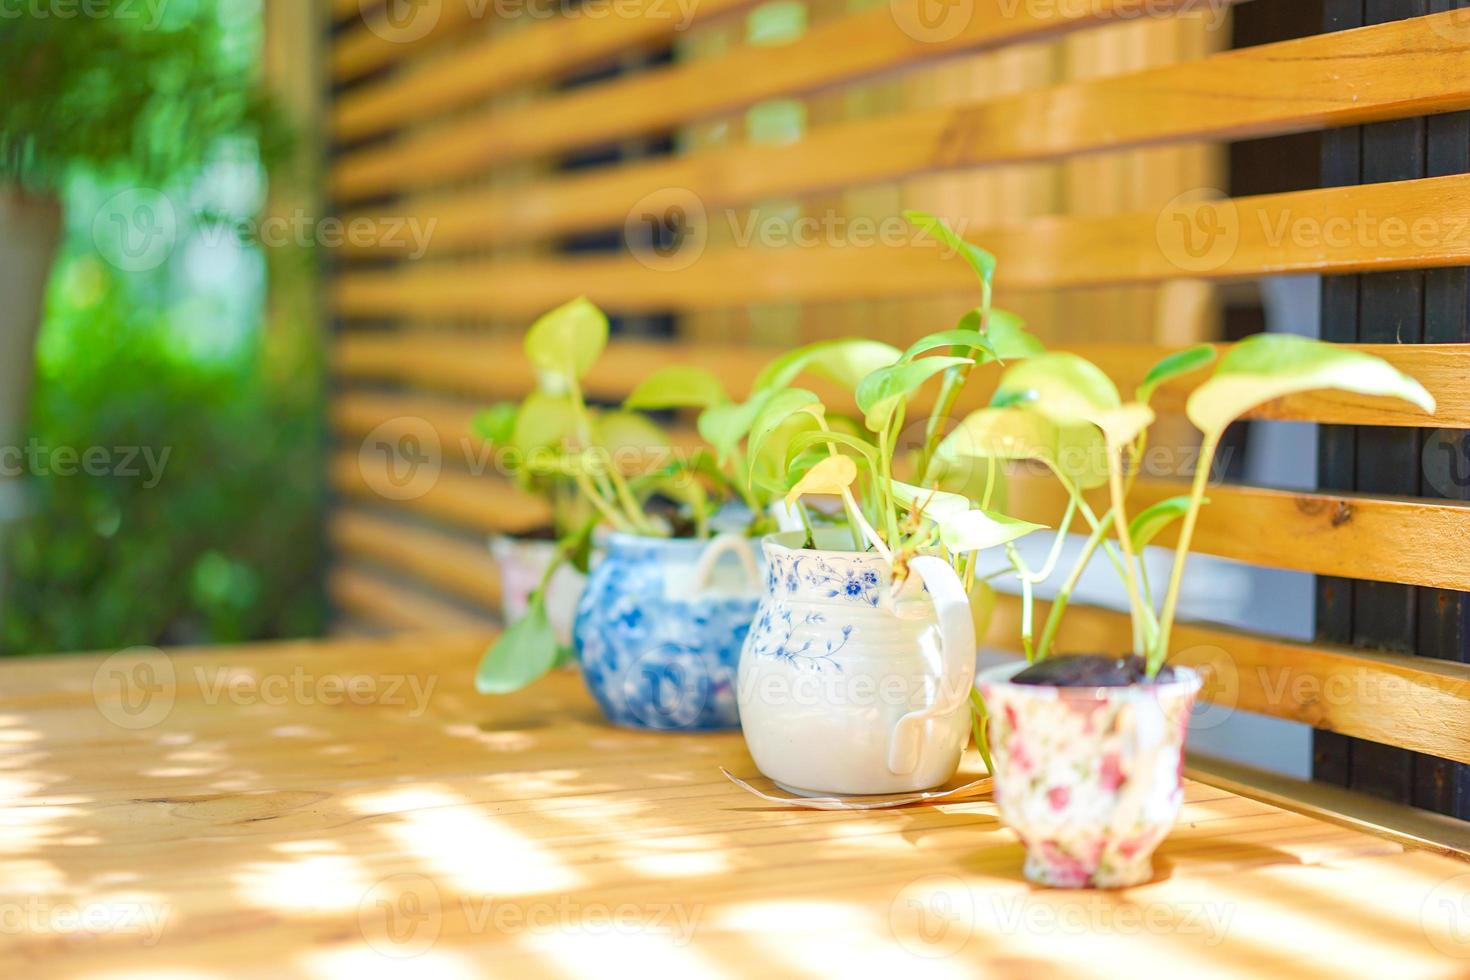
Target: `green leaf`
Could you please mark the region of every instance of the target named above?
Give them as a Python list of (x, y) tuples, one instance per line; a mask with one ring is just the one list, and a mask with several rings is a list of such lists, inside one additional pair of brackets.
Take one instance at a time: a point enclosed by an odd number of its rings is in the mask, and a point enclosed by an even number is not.
[(808, 494), (840, 495), (851, 486), (857, 477), (857, 467), (851, 458), (843, 455), (829, 456), (817, 462), (800, 478), (785, 496), (788, 507), (802, 496)]
[(524, 343), (527, 358), (541, 371), (574, 379), (582, 378), (599, 357), (606, 346), (608, 335), (608, 323), (606, 315), (583, 296), (540, 317), (527, 333)]
[(1154, 411), (1146, 405), (1135, 402), (1130, 402), (1119, 407), (1102, 412), (1094, 418), (1094, 422), (1102, 431), (1109, 445), (1115, 448), (1123, 447), (1134, 441), (1156, 418)]
[(1039, 413), (1015, 408), (987, 408), (967, 416), (939, 445), (936, 456), (948, 464), (993, 456), (999, 459), (1040, 461), (1063, 474), (1080, 489), (1087, 490), (1104, 484), (1108, 481), (1106, 445), (1100, 430), (1092, 424), (1059, 425)]
[(992, 283), (996, 264), (995, 256), (985, 250), (966, 241), (957, 234), (941, 219), (929, 213), (915, 210), (906, 210), (902, 214), (909, 222), (940, 242), (964, 257), (979, 277), (987, 286)]
[(1195, 390), (1187, 402), (1187, 413), (1192, 422), (1207, 435), (1217, 436), (1233, 421), (1262, 403), (1292, 394), (1329, 388), (1367, 395), (1398, 397), (1433, 415), (1435, 400), (1419, 383), (1377, 357), (1331, 344), (1291, 335), (1260, 334), (1234, 345), (1222, 358), (1213, 377)]
[(1213, 362), (1218, 354), (1211, 344), (1201, 344), (1170, 354), (1162, 359), (1150, 369), (1143, 382), (1136, 391), (1136, 400), (1147, 405), (1158, 387), (1173, 379), (1193, 372)]
[(574, 405), (568, 396), (535, 391), (525, 399), (517, 416), (511, 442), (517, 448), (526, 453), (545, 448), (562, 448), (564, 439), (575, 431), (578, 417)]
[(948, 349), (956, 347), (977, 351), (976, 363), (985, 363), (995, 358), (995, 353), (986, 335), (976, 330), (960, 327), (950, 330), (938, 332), (927, 336), (914, 343), (903, 355), (902, 361), (907, 362), (925, 353), (942, 348)]
[(971, 507), (970, 501), (960, 495), (925, 487), (921, 487), (894, 480), (889, 483), (895, 500), (905, 508), (919, 510), (924, 517), (939, 524), (946, 518), (968, 511)]
[(854, 390), (859, 382), (873, 371), (898, 361), (902, 353), (898, 349), (885, 343), (859, 338), (849, 338), (818, 342), (792, 351), (774, 360), (764, 368), (755, 381), (753, 391), (758, 392), (787, 386), (801, 374), (807, 372), (834, 381), (847, 390)]
[(819, 415), (823, 407), (818, 396), (807, 389), (791, 388), (774, 392), (766, 402), (751, 426), (748, 442), (749, 463), (753, 468), (760, 456), (762, 446), (770, 435), (799, 412), (814, 411)]
[(940, 523), (941, 540), (949, 551), (956, 553), (973, 552), (1008, 544), (1046, 526), (1010, 518), (1005, 515), (977, 509), (971, 509), (960, 513), (947, 516)]
[[(1137, 515), (1130, 524), (1129, 534), (1134, 552), (1139, 552), (1172, 523), (1182, 517), (1188, 511), (1190, 499), (1188, 495), (1181, 495), (1158, 502)], [(1209, 503), (1208, 499), (1204, 499), (1201, 503)]]
[(659, 370), (639, 384), (624, 402), (624, 407), (630, 409), (653, 410), (692, 407), (706, 408), (728, 402), (729, 398), (722, 383), (712, 372), (696, 367), (674, 365)]
[(998, 389), (990, 404), (995, 407), (1023, 404), (1060, 424), (1094, 422), (1102, 414), (1120, 407), (1121, 401), (1115, 385), (1099, 368), (1080, 356), (1066, 352), (1051, 352), (1013, 364), (1003, 372)]
[(697, 429), (701, 437), (715, 450), (718, 460), (723, 463), (747, 435), (756, 417), (773, 393), (762, 393), (743, 403), (715, 405), (702, 412), (697, 421)]
[(554, 632), (549, 621), (542, 596), (538, 592), (532, 598), (525, 616), (507, 629), (483, 656), (476, 675), (476, 689), (483, 694), (506, 694), (521, 690), (546, 674), (557, 660), (559, 652)]
[[(990, 342), (996, 358), (1003, 362), (1027, 359), (1046, 353), (1045, 345), (1026, 329), (1025, 321), (1015, 314), (994, 308), (990, 313), (985, 335)], [(967, 314), (960, 325), (963, 329), (970, 317), (974, 316), (977, 326), (980, 317), (978, 309)]]
[(671, 440), (666, 431), (647, 417), (635, 412), (619, 411), (611, 411), (600, 414), (595, 423), (598, 441), (609, 452), (628, 450), (647, 452), (669, 449)]
[(786, 457), (788, 462), (798, 454), (807, 450), (814, 446), (825, 446), (831, 444), (857, 451), (874, 468), (878, 464), (878, 451), (876, 447), (860, 438), (843, 432), (818, 430), (798, 433), (791, 439), (786, 448)]
[(472, 422), (472, 431), (481, 438), (494, 445), (500, 446), (509, 445), (513, 439), (519, 408), (515, 403), (501, 402), (479, 411)]
[(870, 430), (878, 433), (886, 427), (900, 404), (927, 380), (949, 368), (974, 363), (970, 358), (956, 357), (931, 357), (916, 361), (903, 361), (875, 371), (862, 380), (856, 391), (856, 403), (865, 416), (865, 423)]

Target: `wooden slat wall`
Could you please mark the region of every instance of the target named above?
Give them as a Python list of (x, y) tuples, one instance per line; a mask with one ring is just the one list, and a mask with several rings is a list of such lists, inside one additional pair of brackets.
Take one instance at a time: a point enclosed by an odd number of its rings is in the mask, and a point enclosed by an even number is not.
[[(624, 329), (587, 383), (592, 396), (614, 401), (657, 364), (691, 361), (712, 368), (740, 393), (774, 350), (800, 341), (858, 333), (899, 342), (947, 325), (975, 300), (968, 269), (928, 248), (854, 242), (857, 221), (879, 227), (907, 206), (934, 209), (1001, 256), (997, 295), (1051, 342), (1090, 355), (1126, 387), (1169, 348), (1219, 336), (1213, 283), (1299, 272), (1337, 274), (1470, 265), (1470, 176), (1458, 173), (1221, 201), (1223, 142), (1470, 109), (1470, 34), (1452, 12), (1230, 52), (1224, 4), (1122, 0), (1046, 5), (977, 0), (963, 23), (923, 27), (910, 0), (705, 0), (687, 21), (671, 22), (670, 5), (640, 0), (606, 22), (559, 16), (547, 5), (511, 22), (493, 20), (495, 7), (446, 2), (437, 22), (395, 35), (354, 3), (334, 3), (331, 193), (343, 215), (379, 229), (411, 219), (429, 233), (423, 254), (411, 258), (380, 235), (348, 245), (327, 293), (340, 327), (331, 360), (338, 390), (330, 420), (340, 442), (328, 472), (341, 501), (328, 535), (341, 560), (328, 585), (350, 621), (393, 627), (493, 617), (499, 581), (483, 537), (544, 522), (546, 507), (503, 481), (467, 429), (476, 404), (524, 395), (533, 378), (518, 353), (519, 332), (534, 314), (583, 292), (613, 311)], [(1470, 668), (1396, 654), (1288, 642), (1197, 624), (1180, 630), (1179, 656), (1235, 678), (1212, 695), (1258, 712), (1470, 762)], [(1219, 487), (1201, 523), (1199, 550), (1235, 560), (1357, 580), (1470, 590), (1470, 505), (1411, 497)], [(1368, 345), (1423, 380), (1441, 402), (1439, 425), (1470, 427), (1470, 352), (1453, 344)], [(1383, 399), (1311, 395), (1264, 406), (1253, 417), (1413, 430), (1426, 420)], [(672, 264), (623, 247), (621, 230), (676, 203), (706, 215), (703, 251), (679, 249)], [(1409, 694), (1390, 703), (1315, 698), (1311, 683), (1400, 684)], [(1057, 491), (1022, 474), (1015, 498), (1033, 520), (1056, 517)], [(1079, 635), (1126, 640), (1121, 616), (1083, 608), (1067, 625)], [(815, 223), (817, 240), (796, 246), (744, 238), (743, 228), (788, 227), (799, 218)], [(1153, 475), (1139, 482), (1141, 499), (1178, 493), (1178, 481)], [(1165, 415), (1181, 416), (1185, 387), (1171, 385), (1156, 402)], [(1004, 603), (993, 641), (1014, 642), (1014, 603)], [(966, 396), (980, 404), (989, 374)]]

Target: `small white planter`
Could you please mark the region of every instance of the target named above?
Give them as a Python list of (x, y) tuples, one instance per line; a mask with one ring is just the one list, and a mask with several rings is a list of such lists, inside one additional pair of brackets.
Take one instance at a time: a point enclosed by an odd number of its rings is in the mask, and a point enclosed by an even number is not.
[[(540, 584), (548, 567), (555, 558), (557, 547), (554, 541), (496, 535), (490, 542), (490, 551), (500, 566), (502, 612), (505, 624), (515, 622), (525, 614), (530, 596)], [(569, 648), (572, 644), (572, 629), (578, 604), (586, 587), (586, 576), (569, 564), (565, 564), (555, 572), (547, 587), (546, 604), (549, 619), (559, 645)]]
[(737, 692), (742, 726), (748, 746), (759, 770), (792, 794), (819, 796), (920, 792), (943, 784), (955, 775), (969, 732), (968, 698), (974, 674), (975, 640), (969, 605), (959, 578), (938, 558), (915, 558), (911, 575), (895, 597), (888, 563), (875, 554), (836, 550), (848, 535), (818, 532), (818, 542), (835, 550), (802, 550), (803, 532), (773, 535), (763, 541), (768, 568), (765, 594), (741, 654)]
[(1115, 888), (1140, 884), (1152, 878), (1152, 855), (1174, 825), (1182, 800), (1183, 752), (1191, 709), (1202, 682), (1198, 672), (1176, 667), (1176, 679), (1168, 683), (1117, 687), (1064, 687), (1013, 684), (1009, 679), (1028, 665), (1020, 662), (982, 672), (977, 682), (989, 716), (989, 745), (995, 768), (995, 796), (1003, 820), (1018, 834), (1026, 848), (1025, 877), (1046, 886)]

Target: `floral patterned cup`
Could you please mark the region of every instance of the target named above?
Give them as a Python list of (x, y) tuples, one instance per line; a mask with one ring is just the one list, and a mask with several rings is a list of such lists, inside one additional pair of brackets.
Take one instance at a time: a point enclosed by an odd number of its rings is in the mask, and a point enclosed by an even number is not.
[(1191, 709), (1202, 682), (1199, 673), (1176, 666), (1176, 678), (1168, 683), (1122, 687), (1064, 687), (1012, 684), (1009, 679), (1028, 665), (1011, 663), (982, 673), (976, 680), (989, 716), (989, 742), (995, 769), (995, 795), (1003, 820), (1018, 834), (1027, 850), (1025, 876), (1034, 882), (1055, 887), (1127, 887), (1152, 878), (1152, 855), (1174, 824), (1182, 801), (1183, 752)]

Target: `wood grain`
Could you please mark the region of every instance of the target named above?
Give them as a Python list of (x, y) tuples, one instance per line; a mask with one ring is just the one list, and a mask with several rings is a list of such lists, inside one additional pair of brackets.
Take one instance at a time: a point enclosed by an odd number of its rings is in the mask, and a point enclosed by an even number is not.
[[(1470, 175), (1452, 176), (1233, 199), (1174, 202), (1161, 210), (1112, 216), (1042, 218), (1015, 227), (972, 230), (965, 214), (943, 215), (998, 257), (997, 289), (1031, 291), (1148, 283), (1182, 279), (1228, 280), (1294, 273), (1346, 273), (1470, 264)], [(973, 289), (973, 274), (959, 256), (941, 251), (934, 241), (907, 234), (883, 237), (818, 231), (815, 242), (767, 247), (758, 237), (727, 247), (702, 250), (697, 235), (668, 259), (645, 255), (559, 259), (417, 263), (390, 270), (345, 272), (331, 287), (332, 306), (343, 317), (526, 317), (563, 303), (574, 288), (610, 310), (637, 312), (707, 309), (762, 303), (909, 297)]]
[(619, 4), (617, 16), (565, 16), (536, 20), (520, 31), (488, 33), (405, 73), (348, 90), (335, 102), (330, 121), (333, 136), (340, 140), (356, 139), (425, 119), (529, 81), (552, 80), (569, 71), (630, 48), (663, 40), (700, 22), (747, 8), (755, 0), (701, 0), (686, 10), (666, 0), (635, 0)]
[[(1215, 483), (1207, 492), (1210, 503), (1202, 509), (1191, 550), (1246, 563), (1332, 576), (1463, 590), (1470, 589), (1470, 504), (1364, 494), (1311, 493)], [(1010, 515), (1056, 526), (1064, 512), (1066, 496), (1050, 476), (1013, 477)], [(1130, 517), (1159, 501), (1189, 493), (1184, 479), (1140, 478), (1129, 500)], [(1188, 449), (1171, 449), (1166, 459), (1193, 468)], [(1170, 528), (1155, 539), (1158, 545), (1171, 548), (1177, 540), (1177, 528)], [(1107, 509), (1107, 495), (1104, 491), (1089, 495), (1099, 514)]]
[(328, 596), (337, 607), (349, 614), (372, 623), (401, 630), (468, 629), (488, 627), (491, 621), (488, 615), (477, 616), (439, 598), (399, 584), (376, 573), (348, 565), (334, 568), (328, 572), (326, 583)]
[(330, 46), (329, 69), (334, 82), (347, 82), (417, 53), (469, 29), (481, 22), (483, 13), (494, 8), (490, 0), (429, 0), (405, 4), (393, 0), (392, 19), (388, 17), (389, 7), (377, 2), (363, 5), (362, 22), (351, 27)]
[[(1072, 157), (1081, 154), (1198, 139), (1232, 140), (1470, 107), (1470, 36), (1445, 30), (1457, 13), (1450, 13), (1229, 52), (1190, 62), (1023, 92), (984, 101), (913, 110), (842, 125), (820, 127), (798, 143), (783, 145), (743, 144), (700, 153), (546, 180), (512, 191), (428, 195), (395, 204), (395, 212), (436, 222), (432, 245), (435, 254), (623, 225), (639, 205), (656, 213), (659, 195), (677, 189), (718, 220), (725, 208), (934, 172)], [(381, 237), (363, 240), (349, 252), (372, 254), (386, 247)], [(369, 211), (351, 215), (353, 220), (384, 220), (383, 214)]]
[(925, 13), (920, 0), (899, 1), (819, 27), (785, 45), (746, 45), (718, 58), (655, 69), (506, 112), (480, 111), (391, 143), (343, 155), (333, 167), (328, 183), (334, 196), (347, 201), (393, 189), (431, 185), (515, 159), (600, 144), (670, 128), (775, 97), (792, 97), (900, 65), (970, 50), (1035, 40), (1091, 26), (1115, 17), (1136, 18), (1140, 11), (1164, 15), (1183, 5), (1181, 0), (1096, 0), (1083, 4), (1014, 4), (1004, 0), (981, 0), (969, 5), (957, 31), (924, 31), (914, 20)]
[(388, 480), (387, 461), (357, 453), (343, 451), (333, 456), (329, 464), (329, 481), (336, 491), (363, 503), (399, 507), (413, 513), (442, 520), (463, 528), (486, 533), (522, 533), (544, 526), (550, 521), (550, 508), (543, 500), (520, 491), (507, 481), (428, 462), (430, 478), (406, 488)]
[(345, 506), (331, 514), (327, 523), (327, 540), (335, 550), (352, 561), (381, 566), (397, 574), (410, 576), (492, 612), (498, 613), (501, 594), (499, 568), (483, 539), (476, 541), (381, 516), (363, 509)]
[[(1445, 949), (1458, 950), (1453, 921), (1420, 913), (1435, 900), (1465, 901), (1464, 864), (1191, 782), (1178, 825), (1160, 850), (1156, 881), (1120, 894), (1033, 890), (1020, 879), (1022, 852), (988, 800), (874, 813), (814, 813), (764, 806), (721, 778), (717, 767), (754, 772), (739, 735), (681, 736), (620, 731), (603, 724), (577, 677), (557, 674), (517, 697), (487, 700), (472, 693), (469, 676), (489, 634), (471, 632), (170, 653), (172, 679), (153, 692), (169, 710), (154, 725), (128, 730), (109, 719), (122, 692), (113, 664), (96, 656), (0, 664), (0, 710), (9, 756), (0, 899), (8, 909), (128, 908), (140, 924), (80, 933), (55, 915), (0, 934), (0, 967), (10, 976), (193, 976), (346, 978), (409, 972), (417, 976), (564, 976), (670, 970), (684, 976), (783, 975), (881, 969), (888, 973), (1095, 976), (1102, 961), (1142, 975), (1229, 969), (1310, 976), (1446, 976)], [(285, 700), (218, 692), (219, 676), (348, 681), (366, 696), (337, 701), (312, 682)], [(959, 918), (920, 919), (918, 911), (962, 896)]]

